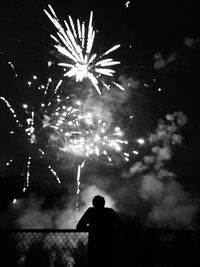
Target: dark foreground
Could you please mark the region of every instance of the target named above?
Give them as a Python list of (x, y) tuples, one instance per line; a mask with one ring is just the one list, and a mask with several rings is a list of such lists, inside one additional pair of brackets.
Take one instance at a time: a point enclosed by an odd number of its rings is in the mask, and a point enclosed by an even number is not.
[[(88, 233), (83, 233), (72, 230), (0, 230), (0, 249), (1, 267), (12, 267), (16, 266), (27, 267), (86, 267), (88, 258)], [(137, 231), (125, 231), (116, 234), (114, 249), (115, 265), (117, 261), (117, 267), (142, 266), (200, 266), (200, 231), (194, 230), (187, 231), (181, 230), (141, 230)], [(104, 258), (104, 254), (100, 253), (99, 257)], [(96, 265), (98, 267), (98, 258)], [(105, 259), (105, 267), (106, 265), (106, 257)]]

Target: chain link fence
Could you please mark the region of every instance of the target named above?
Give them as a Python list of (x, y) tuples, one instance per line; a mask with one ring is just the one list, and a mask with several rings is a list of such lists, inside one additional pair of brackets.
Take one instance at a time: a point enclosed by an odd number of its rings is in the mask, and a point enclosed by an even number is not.
[[(74, 230), (19, 230), (14, 231), (0, 231), (0, 267), (46, 267), (86, 267), (88, 256), (88, 233), (84, 232), (78, 232)], [(117, 267), (148, 266), (156, 267), (183, 266), (200, 266), (200, 258), (199, 254), (200, 240), (200, 231), (144, 230), (138, 231), (125, 231), (116, 234), (116, 255), (118, 264)]]
[[(5, 260), (7, 262), (5, 266), (10, 266), (10, 260), (13, 266), (25, 267), (40, 267), (38, 266), (47, 267), (85, 267), (87, 263), (88, 233), (84, 233), (72, 231), (40, 231), (36, 230), (34, 231), (16, 231), (4, 232), (4, 242), (3, 246), (4, 254), (4, 258), (6, 252), (13, 258), (9, 259), (7, 256)], [(7, 249), (8, 251), (4, 251)]]

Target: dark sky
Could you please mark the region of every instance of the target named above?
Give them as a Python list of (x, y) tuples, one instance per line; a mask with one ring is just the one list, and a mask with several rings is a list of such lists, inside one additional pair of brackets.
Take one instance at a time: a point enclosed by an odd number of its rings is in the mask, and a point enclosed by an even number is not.
[[(156, 125), (158, 118), (175, 111), (181, 111), (188, 116), (189, 120), (184, 132), (185, 136), (184, 151), (178, 164), (183, 164), (187, 167), (183, 173), (185, 184), (189, 189), (197, 187), (199, 191), (199, 168), (198, 164), (199, 156), (199, 107), (200, 33), (200, 17), (198, 11), (198, 1), (148, 1), (144, 0), (124, 1), (115, 1), (103, 0), (99, 1), (77, 0), (60, 1), (18, 0), (1, 0), (0, 6), (0, 94), (11, 101), (19, 115), (24, 119), (20, 105), (28, 101), (34, 106), (38, 100), (38, 92), (30, 91), (27, 82), (34, 74), (40, 76), (42, 81), (48, 77), (47, 61), (56, 59), (52, 53), (53, 47), (53, 42), (49, 35), (56, 32), (43, 11), (50, 2), (61, 21), (70, 15), (74, 18), (88, 19), (91, 10), (94, 10), (94, 24), (98, 32), (94, 46), (99, 51), (103, 51), (117, 43), (122, 44), (115, 56), (122, 61), (117, 74), (138, 79), (141, 85), (137, 95), (141, 104), (139, 117), (143, 119), (148, 113), (147, 125), (138, 126), (138, 132), (142, 134), (147, 130), (152, 131), (152, 125)], [(21, 144), (21, 139), (10, 141), (6, 131), (13, 126), (11, 121), (7, 119), (8, 113), (1, 102), (0, 115), (2, 124), (1, 131), (1, 146), (0, 159), (3, 163), (13, 153), (17, 156), (17, 150)], [(18, 78), (14, 76), (15, 72), (7, 62), (11, 61), (14, 65)], [(57, 77), (56, 69), (52, 76)], [(3, 170), (1, 175), (5, 177), (5, 170)], [(155, 77), (157, 82), (152, 82)]]

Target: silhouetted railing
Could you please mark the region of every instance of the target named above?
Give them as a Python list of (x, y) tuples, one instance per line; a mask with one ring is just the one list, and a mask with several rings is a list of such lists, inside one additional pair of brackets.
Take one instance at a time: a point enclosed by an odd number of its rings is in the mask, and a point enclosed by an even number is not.
[[(16, 266), (23, 267), (65, 267), (83, 267), (87, 266), (88, 250), (88, 233), (84, 233), (73, 230), (5, 230), (0, 230), (1, 249), (0, 266), (5, 267), (12, 267)], [(200, 246), (200, 231), (166, 230), (140, 230), (138, 231), (125, 231), (116, 234), (116, 254), (118, 267), (147, 266), (194, 266), (195, 262), (200, 267), (199, 250)]]

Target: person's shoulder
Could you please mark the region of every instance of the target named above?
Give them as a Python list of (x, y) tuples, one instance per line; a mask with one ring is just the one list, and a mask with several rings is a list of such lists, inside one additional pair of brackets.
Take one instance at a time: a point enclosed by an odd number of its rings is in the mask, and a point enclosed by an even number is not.
[(114, 209), (106, 207), (106, 209), (105, 207), (106, 212), (111, 213), (116, 213)]
[(93, 213), (94, 208), (90, 207), (86, 210), (85, 214), (86, 213), (89, 214)]
[(106, 207), (104, 208), (110, 211), (114, 211), (114, 212), (116, 211), (112, 208)]
[(84, 213), (82, 217), (83, 218), (91, 218), (89, 217), (93, 216), (93, 208), (91, 207), (89, 207)]

